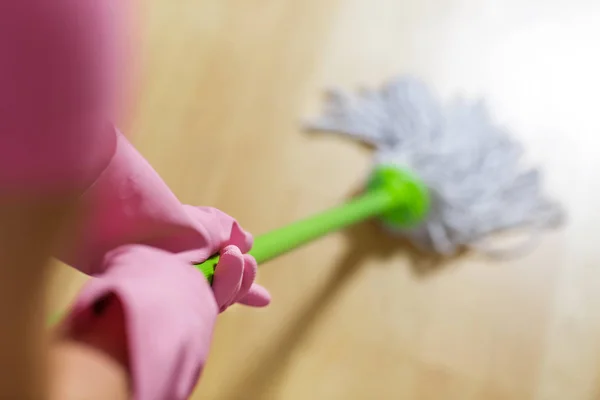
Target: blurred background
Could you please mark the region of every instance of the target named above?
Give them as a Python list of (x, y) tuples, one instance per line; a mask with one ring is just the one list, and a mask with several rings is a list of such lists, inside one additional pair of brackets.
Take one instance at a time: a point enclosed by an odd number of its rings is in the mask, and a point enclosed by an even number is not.
[[(301, 130), (302, 119), (318, 114), (325, 89), (334, 85), (350, 90), (366, 85), (375, 86), (399, 74), (412, 73), (421, 77), (446, 98), (459, 94), (487, 99), (496, 118), (519, 134), (532, 161), (543, 165), (548, 191), (565, 205), (570, 218), (565, 228), (545, 236), (539, 249), (526, 257), (512, 262), (493, 262), (473, 253), (448, 261), (421, 256), (369, 223), (328, 237), (262, 267), (258, 280), (273, 293), (273, 305), (262, 311), (235, 306), (220, 318), (209, 363), (194, 399), (340, 399), (489, 400), (512, 399), (595, 399), (600, 397), (600, 241), (598, 237), (600, 193), (600, 118), (597, 112), (600, 81), (597, 39), (600, 35), (600, 1), (589, 0), (140, 0), (141, 66), (139, 97), (125, 131), (184, 203), (215, 206), (236, 217), (251, 232), (259, 234), (342, 202), (359, 189), (370, 168), (370, 151), (333, 136), (308, 135)], [(84, 278), (58, 265), (51, 297), (53, 307), (65, 306)]]

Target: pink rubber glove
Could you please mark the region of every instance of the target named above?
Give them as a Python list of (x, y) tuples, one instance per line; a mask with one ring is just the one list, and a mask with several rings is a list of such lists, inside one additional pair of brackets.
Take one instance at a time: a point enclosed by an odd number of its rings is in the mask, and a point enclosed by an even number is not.
[(116, 83), (119, 57), (117, 48), (122, 31), (120, 23), (122, 4), (113, 0), (8, 0), (0, 2), (0, 186), (2, 190), (20, 193), (65, 190), (83, 190), (91, 184), (108, 163), (114, 152), (115, 136), (110, 134), (116, 106)]
[(121, 247), (109, 253), (103, 263), (106, 271), (100, 278), (92, 278), (84, 287), (65, 324), (67, 331), (81, 332), (95, 325), (110, 301), (119, 300), (125, 315), (125, 332), (128, 364), (132, 380), (133, 397), (138, 400), (184, 400), (190, 395), (205, 365), (219, 308), (225, 307), (234, 299), (243, 296), (243, 288), (250, 277), (244, 275), (242, 266), (243, 258), (233, 247), (223, 252), (215, 280), (220, 282), (218, 290), (213, 293), (204, 276), (189, 263), (189, 253), (175, 254), (141, 245), (131, 245)]
[[(71, 251), (63, 252), (62, 260), (88, 274), (101, 275), (106, 265), (102, 261), (105, 254), (113, 249), (126, 244), (145, 244), (175, 253), (186, 253), (191, 262), (200, 263), (229, 245), (236, 245), (241, 253), (247, 253), (252, 245), (252, 236), (241, 228), (237, 221), (221, 211), (211, 208), (182, 205), (160, 177), (122, 134), (114, 131), (117, 138), (117, 150), (108, 167), (83, 197), (90, 209), (80, 236)], [(269, 303), (268, 291), (253, 283), (250, 288), (243, 288), (242, 292), (248, 292), (247, 297), (235, 299), (250, 306), (263, 306)], [(245, 264), (250, 266), (245, 269), (244, 276), (251, 278), (248, 282), (252, 283), (256, 274), (256, 264), (250, 256), (244, 256)], [(217, 293), (220, 289), (218, 279), (213, 285)]]

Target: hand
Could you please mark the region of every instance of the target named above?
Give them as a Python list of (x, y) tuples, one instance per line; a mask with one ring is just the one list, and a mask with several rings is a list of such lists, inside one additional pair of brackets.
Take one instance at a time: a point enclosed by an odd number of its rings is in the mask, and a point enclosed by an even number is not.
[[(121, 133), (117, 132), (117, 149), (111, 163), (84, 197), (90, 211), (82, 226), (82, 232), (69, 251), (63, 251), (60, 258), (81, 271), (93, 275), (101, 275), (106, 267), (102, 260), (106, 253), (120, 246), (133, 243), (146, 244), (175, 253), (185, 253), (189, 262), (201, 262), (230, 245), (236, 246), (239, 250), (229, 247), (216, 272), (213, 286), (221, 311), (236, 302), (254, 306), (268, 305), (270, 299), (267, 291), (260, 286), (252, 284), (256, 275), (256, 264), (253, 258), (241, 253), (247, 253), (252, 245), (252, 236), (243, 230), (233, 218), (213, 208), (183, 206), (160, 177)], [(235, 298), (224, 287), (240, 286)], [(229, 281), (241, 277), (237, 283)], [(231, 264), (230, 269), (220, 267)]]
[[(221, 312), (233, 304), (238, 302), (249, 306), (262, 307), (270, 304), (270, 294), (261, 286), (254, 283), (257, 272), (257, 263), (251, 255), (242, 253), (250, 251), (253, 241), (252, 235), (242, 229), (240, 225), (230, 216), (215, 208), (204, 207), (182, 206), (190, 217), (196, 232), (200, 233), (204, 243), (201, 249), (179, 253), (190, 263), (196, 264), (204, 261), (215, 253), (220, 252), (221, 256), (213, 280), (213, 290)], [(167, 238), (158, 245), (162, 248), (175, 248), (182, 245), (192, 245), (196, 235), (189, 235), (190, 244), (186, 244), (184, 238)]]
[[(126, 343), (109, 345), (113, 352), (127, 354), (124, 362), (129, 368), (134, 398), (144, 400), (187, 399), (194, 387), (207, 359), (216, 317), (220, 306), (202, 273), (189, 264), (189, 253), (175, 254), (141, 245), (132, 245), (119, 248), (109, 253), (103, 261), (105, 272), (101, 277), (93, 278), (85, 285), (64, 325), (67, 335), (84, 336), (87, 329), (104, 330), (106, 337), (125, 337)], [(222, 278), (223, 296), (235, 298), (240, 294), (232, 287), (225, 287), (225, 282), (244, 282), (239, 264), (240, 257), (236, 254), (232, 255), (234, 262), (228, 262), (229, 254), (234, 248), (230, 248), (223, 253), (222, 276), (236, 276), (232, 279)], [(119, 302), (124, 314), (124, 324), (103, 316), (115, 301)], [(125, 329), (125, 335), (109, 331), (111, 329)]]

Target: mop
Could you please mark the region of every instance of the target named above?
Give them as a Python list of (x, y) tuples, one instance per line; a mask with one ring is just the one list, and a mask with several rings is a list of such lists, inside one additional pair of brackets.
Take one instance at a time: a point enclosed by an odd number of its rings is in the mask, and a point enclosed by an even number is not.
[[(328, 234), (371, 218), (376, 218), (391, 233), (405, 238), (422, 250), (445, 256), (451, 256), (462, 250), (474, 249), (496, 258), (522, 256), (533, 249), (544, 231), (561, 226), (565, 215), (559, 204), (547, 198), (542, 191), (541, 173), (538, 169), (523, 166), (523, 149), (508, 132), (493, 123), (483, 102), (456, 100), (444, 107), (423, 82), (408, 76), (392, 81), (376, 91), (365, 91), (356, 97), (338, 90), (331, 91), (322, 116), (306, 123), (307, 130), (333, 132), (371, 145), (374, 150), (373, 170), (362, 194), (341, 205), (258, 236), (250, 252), (259, 265)], [(494, 237), (508, 231), (526, 234), (513, 246), (495, 246)], [(215, 255), (197, 266), (211, 284), (219, 256)], [(59, 314), (51, 318), (51, 325), (61, 319)]]
[[(564, 213), (560, 205), (546, 197), (542, 190), (541, 174), (538, 169), (524, 166), (523, 149), (506, 130), (494, 124), (483, 102), (457, 99), (444, 106), (419, 79), (404, 77), (391, 81), (379, 90), (365, 91), (356, 96), (337, 90), (330, 91), (323, 115), (305, 124), (308, 130), (333, 132), (368, 144), (374, 148), (373, 171), (365, 186), (364, 193), (344, 204), (257, 237), (250, 253), (261, 264), (327, 234), (371, 218), (376, 218), (392, 233), (406, 238), (417, 247), (449, 257), (464, 249), (474, 249), (494, 257), (516, 257), (531, 251), (538, 242), (543, 231), (560, 226), (564, 219)], [(525, 235), (512, 247), (494, 245), (494, 238), (503, 233), (515, 231)], [(211, 283), (219, 257), (214, 256), (198, 266)]]

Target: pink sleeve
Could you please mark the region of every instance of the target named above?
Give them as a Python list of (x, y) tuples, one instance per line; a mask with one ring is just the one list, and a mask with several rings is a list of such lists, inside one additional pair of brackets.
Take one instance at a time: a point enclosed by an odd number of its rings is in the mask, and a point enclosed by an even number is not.
[(69, 189), (86, 187), (103, 170), (114, 151), (116, 138), (110, 125), (114, 116), (117, 62), (116, 37), (119, 33), (116, 0), (9, 0), (0, 2), (0, 187), (4, 189), (32, 190), (64, 188)]

